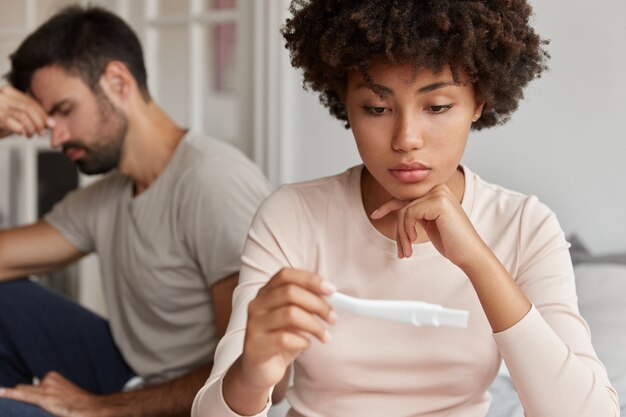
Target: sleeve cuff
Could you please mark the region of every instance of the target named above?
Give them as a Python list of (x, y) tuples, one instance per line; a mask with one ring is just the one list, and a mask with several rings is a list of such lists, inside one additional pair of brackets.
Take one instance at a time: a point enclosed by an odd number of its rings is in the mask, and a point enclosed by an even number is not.
[(225, 401), (223, 393), (223, 377), (204, 387), (199, 393), (193, 407), (192, 417), (267, 417), (271, 404), (271, 396), (272, 390), (269, 391), (268, 396), (269, 399), (264, 409), (258, 413), (251, 416), (243, 416), (233, 411)]
[(497, 344), (501, 346), (506, 344), (515, 343), (521, 339), (528, 337), (528, 334), (534, 331), (537, 325), (537, 320), (543, 320), (540, 313), (532, 303), (531, 307), (524, 317), (511, 327), (503, 331), (492, 334)]
[[(225, 401), (223, 391), (223, 378), (220, 378), (219, 383), (219, 400), (221, 404), (220, 406), (229, 411), (228, 417), (245, 417), (232, 411), (228, 405)], [(260, 412), (252, 416), (244, 416), (247, 417), (266, 417), (272, 404), (271, 401), (271, 397), (273, 389), (268, 392), (268, 401), (264, 409)]]
[(80, 237), (76, 234), (71, 232), (69, 228), (62, 226), (63, 222), (58, 219), (56, 213), (53, 211), (43, 217), (43, 220), (47, 222), (50, 226), (57, 230), (61, 235), (79, 251), (85, 253), (91, 253), (93, 249), (87, 240)]

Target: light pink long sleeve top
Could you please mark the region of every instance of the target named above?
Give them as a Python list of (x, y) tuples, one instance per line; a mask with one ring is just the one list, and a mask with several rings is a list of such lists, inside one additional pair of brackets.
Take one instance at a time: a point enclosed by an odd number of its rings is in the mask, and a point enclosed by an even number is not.
[[(339, 175), (310, 182), (280, 187), (259, 209), (248, 235), (239, 284), (235, 292), (232, 317), (226, 334), (217, 348), (212, 375), (194, 400), (192, 417), (237, 417), (225, 402), (221, 390), (224, 373), (242, 352), (248, 304), (260, 289), (280, 268), (289, 267), (315, 272), (336, 285), (341, 292), (357, 297), (375, 299), (420, 300), (470, 312), (468, 329), (421, 327), (356, 316), (339, 311), (339, 321), (329, 329), (333, 337), (329, 344), (315, 343), (294, 362), (294, 384), (287, 395), (291, 408), (289, 416), (325, 417), (372, 416), (484, 417), (491, 401), (487, 391), (503, 358), (509, 370), (527, 417), (619, 417), (617, 394), (611, 386), (606, 371), (593, 350), (588, 327), (578, 311), (573, 271), (566, 240), (554, 214), (534, 197), (528, 197), (485, 182), (465, 167), (465, 193), (461, 204), (476, 228), (534, 305), (527, 315), (512, 327), (494, 335), (469, 280), (460, 269), (439, 254), (431, 243), (414, 245), (414, 255), (408, 259), (397, 259), (395, 242), (380, 234), (371, 224), (363, 208), (360, 190), (361, 165)], [(258, 416), (267, 415), (270, 403)]]

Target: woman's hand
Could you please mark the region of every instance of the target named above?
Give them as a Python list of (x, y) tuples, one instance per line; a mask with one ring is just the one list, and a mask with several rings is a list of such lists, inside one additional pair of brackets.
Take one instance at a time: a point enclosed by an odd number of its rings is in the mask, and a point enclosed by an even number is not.
[(420, 198), (409, 202), (393, 199), (387, 202), (372, 213), (371, 218), (375, 220), (379, 219), (394, 211), (398, 211), (397, 232), (398, 258), (411, 257), (412, 251), (411, 242), (416, 241), (418, 237), (415, 226), (419, 224), (438, 251), (452, 262), (461, 267), (471, 262), (480, 252), (485, 250), (486, 246), (476, 231), (471, 222), (451, 191), (446, 185), (438, 185), (427, 194)]
[(397, 233), (398, 257), (410, 257), (412, 253), (411, 242), (418, 238), (415, 227), (419, 224), (438, 251), (466, 273), (476, 292), (494, 332), (500, 332), (511, 327), (527, 314), (530, 308), (530, 302), (495, 255), (478, 234), (465, 212), (448, 187), (440, 184), (423, 197), (410, 202), (393, 199), (384, 204), (371, 215), (372, 219), (379, 219), (394, 211), (398, 210)]
[[(337, 316), (324, 298), (335, 291), (334, 286), (315, 274), (299, 270), (286, 268), (278, 272), (259, 292), (248, 308), (248, 318), (243, 353), (227, 373), (224, 382), (224, 392), (225, 400), (234, 411), (245, 414), (259, 412), (267, 401), (267, 394), (270, 388), (280, 382), (287, 369), (298, 355), (311, 345), (311, 339), (315, 338), (324, 343), (329, 342), (330, 336), (325, 326), (335, 323)], [(264, 398), (257, 401), (251, 399), (262, 393)]]

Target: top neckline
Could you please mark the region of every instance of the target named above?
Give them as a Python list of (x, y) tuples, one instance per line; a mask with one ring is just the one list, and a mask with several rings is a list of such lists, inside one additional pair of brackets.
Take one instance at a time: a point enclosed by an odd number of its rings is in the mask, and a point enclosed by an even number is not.
[[(364, 166), (362, 164), (349, 169), (350, 185), (350, 195), (349, 202), (352, 219), (357, 223), (360, 230), (369, 242), (385, 252), (389, 253), (397, 258), (397, 248), (396, 241), (388, 238), (377, 230), (371, 223), (363, 206), (361, 188), (361, 178)], [(473, 208), (474, 192), (474, 181), (469, 178), (474, 176), (471, 171), (463, 165), (459, 165), (463, 171), (465, 187), (461, 203), (463, 209), (469, 217)], [(418, 258), (429, 257), (439, 253), (430, 241), (422, 243), (412, 244), (413, 252), (411, 259)]]

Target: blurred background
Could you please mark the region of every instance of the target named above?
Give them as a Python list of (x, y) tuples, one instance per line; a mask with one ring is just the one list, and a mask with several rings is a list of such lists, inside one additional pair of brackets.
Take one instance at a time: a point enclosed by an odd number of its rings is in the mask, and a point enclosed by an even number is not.
[[(88, 2), (101, 5), (123, 16), (135, 30), (143, 42), (151, 95), (183, 126), (207, 133), (239, 147), (258, 164), (275, 185), (338, 173), (360, 161), (350, 133), (321, 106), (316, 95), (303, 90), (300, 74), (291, 67), (278, 30), (288, 16), (288, 0), (103, 0)], [(471, 135), (464, 163), (485, 179), (528, 194), (535, 194), (555, 211), (568, 235), (576, 234), (593, 253), (626, 251), (626, 123), (626, 47), (626, 2), (622, 0), (585, 1), (581, 0), (543, 2), (533, 0), (535, 29), (544, 37), (550, 39), (551, 70), (531, 85), (519, 110), (507, 125)], [(27, 141), (20, 137), (0, 141), (0, 229), (33, 221), (46, 212), (66, 191), (95, 179), (78, 176), (74, 167), (59, 154), (49, 150), (47, 138)], [(0, 0), (0, 74), (8, 72), (8, 56), (26, 35), (61, 6), (75, 2), (59, 0)], [(97, 260), (91, 256), (72, 269), (60, 273), (60, 278), (44, 278), (63, 291), (75, 296), (92, 309), (106, 315), (100, 296)]]

